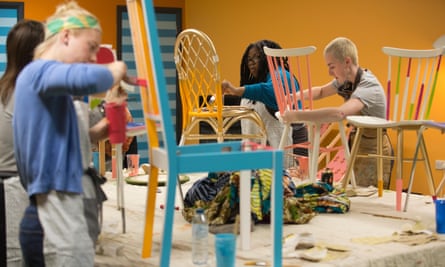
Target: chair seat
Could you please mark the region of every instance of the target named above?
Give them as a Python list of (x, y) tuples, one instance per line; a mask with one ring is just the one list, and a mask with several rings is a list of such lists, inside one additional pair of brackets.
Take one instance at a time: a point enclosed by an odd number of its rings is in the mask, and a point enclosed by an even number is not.
[(430, 120), (404, 120), (397, 122), (397, 124), (398, 127), (409, 128), (417, 128), (430, 122), (433, 122)]
[(347, 116), (347, 121), (355, 126), (373, 128), (384, 128), (388, 127), (403, 128), (417, 128), (423, 125), (434, 122), (430, 120), (406, 120), (396, 121), (388, 120), (381, 118), (370, 116)]
[(429, 121), (425, 123), (425, 127), (431, 128), (435, 128), (441, 130), (442, 134), (443, 133), (445, 132), (445, 122), (439, 122)]
[[(253, 108), (241, 106), (223, 106), (222, 111), (223, 124), (222, 127), (222, 132), (217, 131), (218, 127), (218, 122), (216, 112), (217, 112), (216, 107), (212, 112), (202, 109), (198, 112), (191, 112), (191, 120), (188, 127), (183, 130), (183, 136), (188, 140), (211, 140), (221, 138), (222, 135), (224, 140), (239, 140), (243, 139), (256, 140), (260, 140), (262, 145), (266, 145), (266, 132), (264, 124), (260, 116)], [(242, 119), (249, 120), (258, 125), (260, 132), (256, 134), (236, 133), (230, 133), (229, 129), (238, 122), (242, 120)], [(192, 130), (201, 122), (207, 123), (213, 130), (213, 133), (196, 133)]]
[(247, 113), (254, 112), (254, 109), (249, 107), (241, 106), (224, 106), (223, 109), (223, 115), (231, 116), (230, 115), (233, 114), (232, 116), (239, 115), (243, 113)]
[(377, 117), (371, 116), (366, 116), (354, 115), (352, 116), (347, 116), (346, 119), (349, 123), (357, 127), (370, 128), (382, 128), (393, 127), (397, 126), (397, 122)]

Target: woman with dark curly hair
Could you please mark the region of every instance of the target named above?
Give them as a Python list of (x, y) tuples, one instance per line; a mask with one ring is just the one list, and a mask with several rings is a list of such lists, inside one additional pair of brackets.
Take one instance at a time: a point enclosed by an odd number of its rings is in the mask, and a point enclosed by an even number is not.
[[(262, 47), (277, 48), (282, 48), (279, 44), (270, 40), (260, 40), (256, 42), (249, 44), (242, 57), (240, 69), (240, 87), (235, 87), (228, 81), (223, 81), (222, 86), (224, 94), (242, 96), (241, 104), (246, 106), (250, 106), (256, 110), (261, 117), (266, 127), (268, 139), (268, 144), (274, 148), (278, 148), (284, 127), (274, 115), (278, 108), (270, 75), (266, 57)], [(295, 143), (301, 143), (307, 141), (307, 130), (303, 124), (298, 123), (293, 125), (293, 130), (288, 137), (285, 146)], [(241, 123), (242, 132), (254, 132), (259, 130), (250, 122), (246, 120)], [(295, 148), (291, 153), (299, 155), (307, 156), (307, 149)], [(287, 168), (293, 165), (292, 157), (286, 156), (285, 159), (284, 167)], [(286, 76), (290, 75), (287, 66), (285, 66)], [(296, 88), (299, 87), (297, 83)]]

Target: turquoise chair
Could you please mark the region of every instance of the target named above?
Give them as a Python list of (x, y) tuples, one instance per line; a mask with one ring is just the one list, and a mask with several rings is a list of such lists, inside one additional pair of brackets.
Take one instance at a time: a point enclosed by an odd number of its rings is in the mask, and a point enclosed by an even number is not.
[(251, 170), (264, 168), (273, 169), (272, 198), (272, 215), (271, 222), (272, 234), (273, 266), (278, 267), (282, 266), (282, 257), (283, 193), (282, 182), (283, 168), (283, 153), (278, 150), (256, 150), (241, 142), (233, 142), (213, 143), (194, 145), (178, 146), (176, 142), (163, 67), (154, 11), (152, 1), (144, 0), (127, 1), (127, 5), (136, 61), (137, 74), (142, 79), (140, 92), (143, 105), (145, 122), (149, 139), (150, 181), (148, 188), (145, 229), (142, 256), (147, 257), (151, 255), (151, 251), (157, 179), (159, 169), (167, 171), (168, 176), (166, 192), (166, 202), (160, 254), (160, 267), (168, 267), (170, 263), (175, 206), (177, 178), (180, 174), (204, 172), (233, 171), (240, 171), (241, 178), (240, 183), (241, 190), (240, 197), (240, 229), (241, 249), (250, 249), (250, 186)]

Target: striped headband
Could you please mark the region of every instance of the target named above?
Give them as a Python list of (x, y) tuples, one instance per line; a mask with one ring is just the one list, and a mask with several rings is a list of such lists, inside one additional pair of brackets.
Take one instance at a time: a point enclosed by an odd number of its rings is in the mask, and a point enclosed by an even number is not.
[(100, 24), (97, 19), (92, 16), (88, 15), (81, 15), (77, 16), (71, 16), (63, 18), (57, 18), (52, 20), (48, 22), (46, 26), (47, 30), (47, 38), (52, 36), (56, 34), (65, 29), (75, 29), (90, 28), (94, 29), (101, 30)]

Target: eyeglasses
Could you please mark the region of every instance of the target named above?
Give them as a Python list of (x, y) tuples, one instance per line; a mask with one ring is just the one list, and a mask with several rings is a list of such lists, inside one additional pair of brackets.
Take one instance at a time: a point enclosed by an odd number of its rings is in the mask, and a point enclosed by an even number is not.
[(255, 64), (259, 62), (261, 58), (259, 55), (257, 55), (251, 58), (249, 56), (247, 59), (247, 63), (250, 63), (251, 62)]

